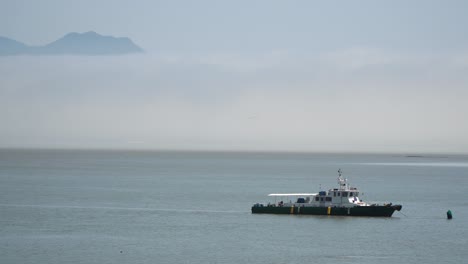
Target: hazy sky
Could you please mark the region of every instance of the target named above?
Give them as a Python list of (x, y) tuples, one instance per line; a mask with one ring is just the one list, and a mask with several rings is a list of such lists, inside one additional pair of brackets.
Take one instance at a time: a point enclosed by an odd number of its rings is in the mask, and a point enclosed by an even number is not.
[(41, 45), (53, 41), (69, 32), (84, 32), (92, 30), (104, 35), (127, 36), (147, 51), (144, 55), (121, 56), (38, 56), (0, 57), (0, 147), (50, 147), (241, 150), (425, 152), (468, 152), (468, 5), (467, 1), (156, 1), (82, 1), (46, 0), (38, 1), (0, 0), (0, 34), (28, 44)]

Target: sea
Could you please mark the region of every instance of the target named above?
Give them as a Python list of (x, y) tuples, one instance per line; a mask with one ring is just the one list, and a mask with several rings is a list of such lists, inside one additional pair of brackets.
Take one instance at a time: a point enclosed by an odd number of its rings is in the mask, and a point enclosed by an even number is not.
[[(308, 153), (213, 152), (94, 150), (52, 150), (2, 149), (0, 153), (0, 263), (43, 264), (86, 263), (316, 263), (458, 263), (468, 263), (468, 155), (348, 154)], [(342, 170), (349, 183), (361, 190), (363, 201), (399, 204), (404, 208), (389, 218), (361, 217), (250, 214), (252, 204), (273, 202), (267, 195), (271, 193), (317, 192), (337, 187), (338, 168)], [(446, 213), (450, 209), (454, 218), (448, 221)]]

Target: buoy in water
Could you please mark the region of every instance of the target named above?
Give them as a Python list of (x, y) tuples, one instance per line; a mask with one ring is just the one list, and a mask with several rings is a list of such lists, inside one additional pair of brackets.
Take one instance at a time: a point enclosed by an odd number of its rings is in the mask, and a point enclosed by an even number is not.
[(452, 219), (452, 214), (451, 210), (448, 210), (447, 213), (447, 219)]

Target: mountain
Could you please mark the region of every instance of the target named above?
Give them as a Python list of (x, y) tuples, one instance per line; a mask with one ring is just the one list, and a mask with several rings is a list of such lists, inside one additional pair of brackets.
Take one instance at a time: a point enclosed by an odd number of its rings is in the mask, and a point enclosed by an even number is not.
[(144, 51), (128, 38), (124, 37), (117, 38), (112, 36), (104, 36), (92, 31), (84, 33), (70, 33), (55, 41), (43, 46), (29, 46), (23, 43), (4, 37), (0, 37), (0, 56), (17, 55), (27, 54), (32, 55), (63, 55), (67, 54), (76, 55), (113, 55), (135, 53), (140, 53)]
[(0, 36), (0, 55), (14, 55), (23, 54), (28, 48), (28, 46), (22, 43), (15, 40)]

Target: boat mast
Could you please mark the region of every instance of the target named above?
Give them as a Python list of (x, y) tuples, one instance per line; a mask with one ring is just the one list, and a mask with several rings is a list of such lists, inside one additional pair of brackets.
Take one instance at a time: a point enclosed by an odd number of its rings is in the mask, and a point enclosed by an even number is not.
[(338, 171), (339, 176), (338, 179), (338, 183), (340, 187), (339, 190), (348, 190), (348, 188), (347, 179), (342, 177), (342, 172), (340, 168)]

